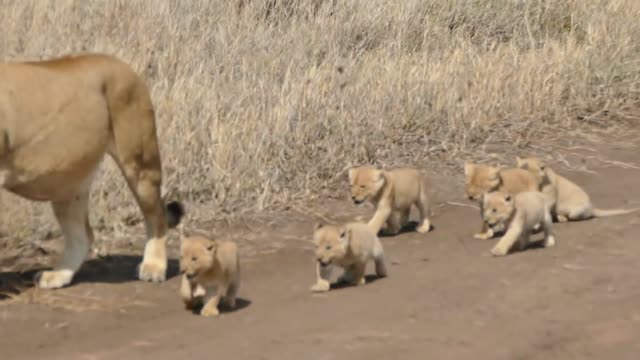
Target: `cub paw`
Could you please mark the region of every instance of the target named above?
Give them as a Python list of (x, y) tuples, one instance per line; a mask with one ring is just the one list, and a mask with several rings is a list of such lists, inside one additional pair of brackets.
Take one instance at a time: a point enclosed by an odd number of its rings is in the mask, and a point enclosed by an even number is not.
[(474, 233), (474, 238), (482, 240), (487, 240), (491, 238), (492, 236), (492, 234), (488, 233), (476, 233), (475, 235)]
[(431, 226), (430, 221), (425, 220), (420, 226), (416, 229), (418, 233), (422, 233), (423, 234), (427, 233), (431, 230)]
[(492, 248), (492, 250), (490, 251), (492, 255), (497, 256), (503, 256), (507, 255), (508, 252), (509, 251), (502, 248), (495, 246), (497, 247)]
[(330, 283), (328, 282), (319, 282), (315, 284), (309, 289), (313, 292), (325, 292), (330, 290)]
[(218, 309), (214, 306), (206, 306), (201, 310), (200, 315), (206, 317), (216, 317), (220, 314)]

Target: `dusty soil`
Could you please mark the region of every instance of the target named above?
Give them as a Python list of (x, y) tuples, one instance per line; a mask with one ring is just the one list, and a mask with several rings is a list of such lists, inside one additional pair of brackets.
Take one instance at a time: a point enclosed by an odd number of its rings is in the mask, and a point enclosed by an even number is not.
[[(439, 180), (434, 232), (424, 235), (411, 232), (382, 239), (388, 258), (390, 276), (359, 288), (347, 287), (316, 296), (308, 291), (316, 275), (308, 236), (315, 218), (277, 218), (269, 225), (255, 224), (236, 239), (251, 238), (254, 244), (280, 244), (272, 251), (252, 252), (245, 241), (240, 308), (213, 319), (204, 319), (184, 310), (177, 295), (178, 283), (175, 261), (171, 267), (173, 278), (161, 285), (138, 282), (131, 276), (140, 257), (122, 255), (90, 260), (71, 287), (49, 292), (26, 289), (13, 300), (0, 301), (0, 352), (2, 359), (174, 359), (193, 358), (276, 359), (503, 359), (637, 359), (640, 349), (640, 286), (638, 273), (640, 261), (640, 213), (555, 226), (559, 245), (550, 249), (531, 249), (502, 258), (491, 258), (487, 252), (497, 240), (482, 241), (471, 238), (480, 225), (477, 209), (444, 203), (447, 199), (463, 203), (460, 178)], [(640, 168), (629, 168), (620, 163), (587, 161), (589, 172), (560, 171), (585, 187), (600, 207), (640, 206)], [(315, 212), (343, 220), (370, 213), (370, 209), (355, 208), (346, 201), (335, 201), (331, 208), (316, 208)], [(610, 145), (596, 156), (626, 163), (640, 164), (640, 149), (623, 149)], [(7, 282), (22, 275), (5, 273), (0, 278)]]

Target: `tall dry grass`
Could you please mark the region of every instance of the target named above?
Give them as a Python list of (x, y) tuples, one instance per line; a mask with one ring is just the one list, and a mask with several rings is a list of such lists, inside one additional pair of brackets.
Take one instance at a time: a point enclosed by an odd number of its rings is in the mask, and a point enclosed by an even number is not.
[[(55, 56), (80, 51), (115, 53), (147, 78), (157, 110), (167, 192), (187, 200), (195, 217), (210, 218), (270, 208), (298, 198), (318, 195), (343, 181), (343, 169), (357, 163), (411, 164), (416, 162), (453, 160), (490, 142), (522, 147), (542, 134), (569, 135), (625, 124), (637, 125), (640, 114), (640, 6), (636, 0), (545, 1), (507, 0), (414, 0), (396, 1), (246, 0), (240, 12), (236, 1), (216, 0), (163, 1), (145, 0), (0, 0), (0, 54), (7, 60)], [(92, 223), (104, 234), (128, 233), (127, 227), (141, 218), (123, 181), (110, 160), (106, 161), (92, 194)], [(0, 197), (0, 230), (13, 241), (40, 239), (57, 230), (47, 205), (29, 203), (5, 192)]]

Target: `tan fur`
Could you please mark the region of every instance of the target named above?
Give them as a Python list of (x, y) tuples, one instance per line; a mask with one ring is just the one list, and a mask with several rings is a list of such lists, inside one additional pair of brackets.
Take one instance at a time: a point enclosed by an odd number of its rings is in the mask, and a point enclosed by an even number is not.
[(356, 167), (349, 170), (349, 178), (352, 200), (358, 205), (368, 201), (376, 207), (376, 211), (368, 224), (376, 234), (381, 230), (389, 234), (397, 234), (409, 221), (411, 206), (415, 205), (419, 210), (421, 223), (416, 230), (421, 233), (426, 233), (431, 230), (430, 215), (430, 204), (425, 177), (418, 170), (407, 168), (402, 168), (386, 171), (370, 167)]
[[(465, 162), (464, 166), (465, 180), (465, 193), (470, 200), (478, 202), (482, 208), (482, 197), (484, 193), (495, 191), (502, 191), (514, 195), (520, 192), (527, 191), (538, 191), (540, 185), (541, 179), (530, 172), (517, 168), (509, 168), (505, 169), (499, 166), (495, 166)], [(480, 239), (491, 239), (494, 235), (494, 231), (486, 226), (486, 223), (483, 222), (480, 233), (475, 234), (474, 237)]]
[(218, 306), (222, 298), (231, 308), (236, 307), (236, 297), (240, 280), (240, 266), (237, 245), (231, 241), (213, 240), (201, 236), (182, 237), (181, 244), (180, 269), (182, 274), (180, 293), (187, 309), (193, 309), (201, 303), (205, 304), (199, 313), (203, 316), (219, 316)]
[(69, 284), (86, 257), (93, 237), (88, 218), (88, 196), (93, 176), (105, 153), (109, 154), (121, 169), (143, 214), (148, 231), (143, 260), (139, 268), (139, 279), (150, 281), (164, 281), (167, 266), (166, 231), (180, 222), (181, 211), (173, 211), (180, 207), (176, 202), (168, 214), (161, 198), (162, 169), (156, 134), (154, 110), (147, 87), (131, 68), (115, 58), (103, 55), (85, 55), (45, 61), (18, 63), (0, 63), (0, 179), (4, 188), (27, 199), (50, 202), (65, 238), (65, 247), (61, 258), (53, 270), (40, 273), (37, 277), (37, 285), (42, 288), (58, 288)]
[(332, 268), (336, 266), (343, 268), (345, 272), (338, 281), (359, 285), (365, 284), (365, 270), (368, 261), (373, 260), (375, 264), (375, 273), (381, 277), (388, 276), (384, 258), (384, 253), (382, 245), (376, 234), (366, 224), (353, 222), (338, 226), (318, 224), (314, 230), (313, 240), (315, 247), (315, 254), (317, 262), (317, 280), (310, 290), (316, 292), (330, 291), (330, 279)]
[(483, 218), (489, 227), (495, 231), (506, 230), (504, 235), (490, 252), (496, 256), (505, 256), (515, 244), (520, 250), (524, 249), (529, 242), (530, 235), (537, 224), (541, 224), (544, 232), (544, 247), (550, 247), (555, 245), (555, 237), (552, 228), (552, 221), (549, 206), (543, 193), (527, 191), (513, 195), (500, 191), (490, 192), (483, 195)]
[(626, 214), (640, 210), (640, 208), (626, 209), (602, 209), (594, 208), (589, 196), (582, 188), (573, 182), (562, 176), (557, 174), (551, 167), (545, 165), (540, 159), (533, 157), (524, 158), (516, 157), (516, 162), (518, 167), (527, 170), (539, 176), (543, 176), (547, 181), (543, 185), (542, 190), (549, 198), (552, 214), (556, 217), (559, 222), (566, 222), (572, 220), (581, 220), (599, 217)]

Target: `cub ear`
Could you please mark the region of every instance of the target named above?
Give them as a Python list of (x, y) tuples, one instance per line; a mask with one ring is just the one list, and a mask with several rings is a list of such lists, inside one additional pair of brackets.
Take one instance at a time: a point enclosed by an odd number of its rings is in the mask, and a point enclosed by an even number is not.
[(470, 176), (473, 174), (474, 170), (474, 164), (468, 161), (465, 161), (464, 164), (464, 172), (465, 176)]
[(215, 252), (216, 251), (218, 246), (218, 242), (214, 240), (210, 240), (207, 246), (207, 251), (211, 252)]
[(340, 230), (340, 240), (343, 245), (346, 246), (348, 245), (350, 240), (351, 234), (351, 230), (345, 227), (342, 227)]
[(385, 172), (384, 170), (376, 169), (374, 175), (375, 178), (377, 182), (384, 181), (385, 179)]
[(357, 168), (353, 167), (355, 168), (350, 168), (348, 172), (348, 178), (350, 183), (352, 183), (353, 182), (357, 172), (358, 171)]
[(317, 222), (319, 223), (315, 223), (314, 227), (314, 231), (319, 229), (323, 227), (324, 227), (324, 223)]
[(523, 160), (523, 159), (518, 156), (516, 156), (516, 166), (518, 167), (522, 167), (524, 161)]

